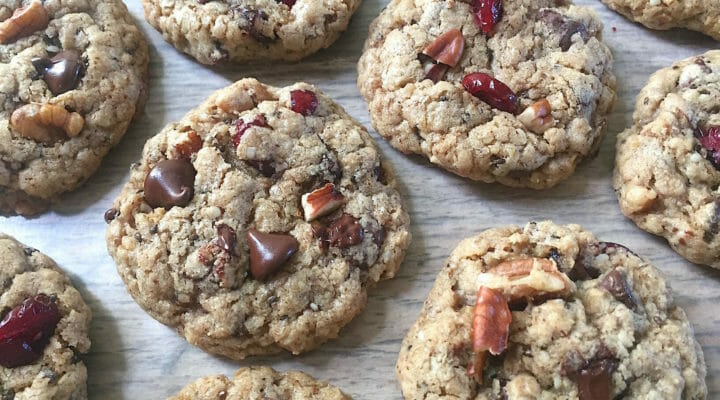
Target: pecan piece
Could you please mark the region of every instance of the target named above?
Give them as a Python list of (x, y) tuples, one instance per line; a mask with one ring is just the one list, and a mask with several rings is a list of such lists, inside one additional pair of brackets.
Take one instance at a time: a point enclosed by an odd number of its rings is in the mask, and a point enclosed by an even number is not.
[(447, 65), (454, 68), (460, 60), (464, 51), (464, 40), (461, 31), (457, 29), (452, 29), (438, 37), (421, 52), (438, 62)]
[(475, 359), (468, 369), (468, 374), (475, 378), (477, 382), (482, 382), (482, 374), (487, 351), (494, 355), (500, 355), (507, 347), (510, 325), (512, 321), (512, 316), (506, 299), (502, 292), (488, 287), (479, 287), (474, 311), (472, 329), (473, 350), (475, 354)]
[(0, 24), (0, 44), (6, 44), (23, 37), (28, 36), (37, 31), (46, 28), (49, 22), (49, 16), (47, 12), (40, 1), (34, 1), (27, 6), (16, 9), (12, 16)]
[(345, 198), (332, 183), (327, 183), (325, 186), (310, 193), (304, 194), (301, 199), (303, 210), (304, 210), (305, 220), (309, 222), (319, 217), (326, 215), (330, 213), (339, 207), (344, 203)]
[(12, 113), (10, 121), (11, 125), (17, 132), (22, 137), (46, 144), (52, 144), (62, 140), (78, 136), (84, 126), (84, 118), (79, 114), (75, 112), (69, 112), (63, 106), (51, 104), (43, 104), (31, 103), (19, 108)]
[(557, 265), (554, 260), (543, 258), (521, 258), (503, 262), (488, 271), (479, 275), (477, 281), (479, 285), (499, 290), (503, 293), (510, 302), (521, 300), (545, 299), (549, 297), (564, 297), (574, 290), (575, 285), (566, 275), (558, 270)]
[(518, 115), (518, 119), (526, 128), (535, 133), (539, 134), (543, 133), (553, 125), (554, 119), (551, 113), (552, 111), (551, 105), (547, 99), (543, 99), (534, 103)]

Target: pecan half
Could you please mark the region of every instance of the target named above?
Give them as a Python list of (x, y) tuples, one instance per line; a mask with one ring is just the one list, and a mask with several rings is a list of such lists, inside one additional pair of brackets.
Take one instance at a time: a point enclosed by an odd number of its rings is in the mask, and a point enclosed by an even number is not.
[(552, 111), (551, 105), (547, 99), (543, 99), (534, 103), (523, 111), (517, 118), (526, 128), (535, 133), (542, 134), (554, 124), (554, 119), (551, 113)]
[(27, 6), (16, 9), (12, 16), (0, 24), (0, 44), (6, 44), (23, 37), (28, 36), (37, 31), (46, 28), (49, 22), (49, 15), (40, 1), (34, 1)]
[(12, 113), (10, 121), (11, 125), (17, 132), (21, 136), (45, 144), (52, 144), (64, 140), (78, 136), (84, 126), (84, 118), (79, 114), (75, 112), (69, 112), (63, 106), (51, 104), (43, 104), (31, 103), (17, 109)]
[(480, 286), (490, 287), (501, 291), (510, 302), (521, 300), (545, 299), (551, 297), (564, 297), (575, 289), (574, 283), (563, 273), (558, 270), (557, 265), (554, 260), (543, 258), (521, 258), (503, 262), (486, 272), (478, 275), (477, 282)]
[(303, 210), (304, 210), (305, 220), (309, 222), (319, 217), (326, 215), (330, 213), (342, 205), (346, 198), (336, 189), (335, 185), (331, 183), (327, 183), (325, 186), (310, 193), (304, 194), (301, 199)]
[(495, 355), (501, 354), (507, 347), (510, 325), (512, 321), (512, 316), (506, 299), (502, 291), (480, 286), (474, 311), (472, 328), (473, 350), (475, 354), (475, 360), (468, 369), (468, 374), (474, 377), (478, 382), (482, 382), (482, 373), (487, 351)]

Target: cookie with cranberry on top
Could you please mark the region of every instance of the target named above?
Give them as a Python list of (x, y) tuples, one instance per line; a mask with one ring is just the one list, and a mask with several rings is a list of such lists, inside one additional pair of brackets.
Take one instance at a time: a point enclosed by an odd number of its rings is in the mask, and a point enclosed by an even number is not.
[(365, 307), (368, 289), (380, 280), (394, 277), (410, 241), (409, 219), (396, 187), (395, 175), (381, 157), (369, 133), (326, 95), (313, 86), (301, 82), (285, 88), (271, 87), (249, 78), (216, 92), (179, 121), (169, 125), (146, 143), (141, 161), (132, 168), (129, 181), (106, 215), (108, 248), (131, 295), (153, 318), (173, 327), (191, 343), (211, 352), (236, 359), (284, 350), (297, 354), (311, 349), (334, 336)]
[(372, 24), (358, 68), (358, 86), (368, 105), (373, 127), (399, 151), (422, 155), (444, 169), (474, 180), (538, 189), (548, 188), (569, 177), (582, 159), (594, 154), (605, 131), (608, 116), (615, 99), (615, 79), (612, 73), (613, 56), (601, 39), (602, 23), (591, 9), (572, 5), (566, 0), (477, 0), (466, 2), (435, 0), (394, 0)]
[(0, 399), (35, 399), (78, 400), (87, 399), (87, 370), (79, 355), (87, 353), (90, 347), (89, 331), (91, 320), (91, 311), (66, 275), (59, 269), (55, 262), (37, 250), (26, 246), (7, 235), (0, 233)]
[(640, 399), (705, 399), (707, 395), (705, 360), (685, 312), (674, 303), (670, 288), (654, 266), (624, 246), (600, 240), (577, 225), (562, 226), (547, 222), (531, 222), (522, 228), (513, 226), (490, 229), (459, 244), (438, 276), (419, 317), (403, 341), (397, 364), (397, 373), (405, 399), (577, 399), (581, 400)]
[(632, 126), (618, 136), (614, 183), (622, 212), (642, 229), (665, 238), (678, 253), (693, 262), (720, 269), (720, 140), (720, 51), (716, 50), (680, 61), (655, 73), (638, 96)]

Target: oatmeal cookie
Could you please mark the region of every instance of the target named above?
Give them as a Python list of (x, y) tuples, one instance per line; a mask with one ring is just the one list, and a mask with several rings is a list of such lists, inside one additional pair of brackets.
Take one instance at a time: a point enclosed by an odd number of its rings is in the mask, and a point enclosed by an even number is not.
[(331, 45), (347, 27), (352, 15), (360, 4), (359, 0), (167, 0), (142, 0), (147, 21), (159, 31), (170, 44), (204, 64), (210, 65), (222, 62), (246, 62), (256, 60), (281, 60), (296, 61)]
[(693, 262), (720, 268), (720, 112), (720, 51), (716, 50), (681, 61), (652, 75), (647, 85), (639, 94), (633, 119), (633, 125), (618, 136), (614, 183), (622, 212), (641, 228), (651, 233), (664, 237), (679, 254)]
[(563, 0), (476, 0), (470, 3), (440, 0), (394, 0), (372, 24), (358, 68), (358, 86), (368, 105), (372, 122), (377, 131), (401, 152), (422, 154), (432, 162), (456, 174), (476, 180), (537, 189), (548, 188), (569, 177), (580, 160), (595, 153), (606, 128), (607, 116), (615, 101), (615, 79), (612, 73), (612, 54), (601, 40), (602, 22), (588, 7), (576, 7)]
[(141, 162), (132, 167), (129, 181), (108, 213), (107, 246), (132, 297), (156, 319), (177, 329), (189, 342), (208, 351), (235, 359), (286, 350), (296, 354), (311, 349), (336, 336), (341, 328), (362, 311), (367, 299), (367, 289), (382, 279), (394, 277), (410, 241), (409, 218), (401, 201), (393, 171), (383, 162), (370, 135), (338, 105), (312, 85), (300, 83), (284, 88), (269, 87), (253, 79), (245, 79), (217, 92), (181, 120), (171, 124), (146, 144)]
[(72, 0), (0, 0), (0, 214), (16, 214), (31, 215), (44, 211), (60, 194), (77, 188), (98, 168), (103, 157), (120, 141), (134, 115), (140, 111), (146, 95), (148, 51), (144, 37), (135, 25), (122, 1)]
[(92, 312), (67, 277), (50, 258), (4, 234), (0, 233), (0, 342), (0, 399), (27, 400), (31, 399), (80, 400), (87, 398), (86, 390), (87, 372), (86, 367), (78, 356), (88, 352), (90, 345), (89, 332)]
[(268, 367), (250, 367), (238, 370), (232, 379), (222, 375), (206, 377), (198, 380), (184, 388), (178, 395), (170, 398), (169, 400), (261, 400), (265, 399), (284, 400), (300, 399), (327, 400), (350, 400), (350, 397), (344, 394), (337, 388), (325, 382), (317, 381), (313, 378), (301, 372), (293, 371), (280, 373)]
[(664, 399), (706, 399), (706, 363), (685, 312), (674, 303), (669, 286), (652, 265), (622, 245), (600, 241), (577, 225), (558, 226), (550, 222), (532, 223), (523, 227), (506, 227), (488, 230), (459, 244), (440, 273), (418, 319), (404, 339), (397, 365), (397, 373), (406, 399)]

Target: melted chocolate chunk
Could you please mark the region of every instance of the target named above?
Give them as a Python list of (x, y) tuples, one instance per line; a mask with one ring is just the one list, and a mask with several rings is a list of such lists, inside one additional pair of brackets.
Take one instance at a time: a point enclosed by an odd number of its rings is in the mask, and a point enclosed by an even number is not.
[(540, 21), (544, 23), (560, 36), (559, 45), (562, 51), (568, 51), (572, 44), (572, 37), (576, 34), (580, 34), (583, 41), (586, 42), (589, 40), (589, 33), (585, 25), (577, 21), (572, 20), (554, 10), (548, 9), (542, 9), (538, 15)]
[(80, 81), (84, 68), (80, 53), (76, 50), (67, 50), (56, 54), (51, 58), (45, 57), (32, 59), (32, 63), (40, 76), (44, 79), (52, 93), (56, 96), (76, 88)]
[(637, 302), (631, 288), (629, 286), (623, 273), (617, 269), (612, 269), (602, 280), (599, 284), (602, 287), (612, 294), (615, 299), (621, 302), (633, 311), (637, 308)]
[(246, 163), (259, 171), (263, 176), (267, 177), (271, 177), (277, 172), (274, 166), (272, 160), (245, 160)]
[(247, 233), (247, 238), (250, 249), (250, 271), (252, 276), (258, 280), (264, 280), (277, 272), (283, 264), (287, 262), (293, 254), (297, 252), (299, 248), (299, 242), (292, 236), (285, 234), (274, 234), (264, 233), (254, 229), (250, 229)]
[(175, 206), (183, 207), (189, 204), (194, 194), (194, 183), (196, 171), (191, 162), (185, 159), (179, 160), (165, 160), (158, 163), (150, 172), (147, 176), (144, 183), (144, 193), (147, 203), (154, 208), (161, 207), (169, 209)]
[(105, 212), (104, 217), (105, 222), (109, 224), (112, 221), (118, 216), (120, 215), (120, 211), (114, 208), (110, 208), (112, 209), (109, 209)]
[(572, 368), (573, 363), (568, 356), (563, 364), (563, 373), (576, 383), (578, 387), (578, 392), (580, 400), (611, 400), (612, 388), (611, 389), (612, 377), (612, 373), (617, 369), (618, 361), (612, 353), (606, 346), (601, 344), (593, 359), (585, 362), (579, 354), (574, 354), (574, 357), (580, 358), (581, 364), (579, 368)]
[(219, 224), (216, 228), (218, 236), (217, 241), (218, 246), (225, 251), (231, 254), (234, 254), (236, 244), (237, 240), (235, 231), (232, 228), (225, 224)]
[(364, 230), (358, 219), (346, 213), (339, 218), (332, 222), (328, 228), (327, 239), (330, 246), (337, 247), (342, 249), (361, 243), (364, 237)]

